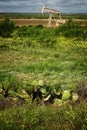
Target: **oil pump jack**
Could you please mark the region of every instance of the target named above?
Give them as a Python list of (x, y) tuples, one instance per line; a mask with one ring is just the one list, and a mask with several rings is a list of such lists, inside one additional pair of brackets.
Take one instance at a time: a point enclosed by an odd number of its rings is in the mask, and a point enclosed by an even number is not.
[[(60, 12), (46, 7), (43, 5), (41, 9), (41, 11), (42, 15), (45, 11), (49, 13), (49, 17), (48, 26), (51, 27), (51, 24), (53, 18), (57, 27), (61, 22), (62, 24), (61, 15), (60, 17)], [(55, 18), (55, 13), (57, 16), (57, 18)]]

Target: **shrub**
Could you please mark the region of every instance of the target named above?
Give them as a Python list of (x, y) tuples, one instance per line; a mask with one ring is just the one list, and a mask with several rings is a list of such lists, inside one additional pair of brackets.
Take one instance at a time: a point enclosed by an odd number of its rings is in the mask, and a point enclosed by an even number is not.
[(10, 37), (10, 36), (13, 31), (15, 27), (15, 24), (8, 19), (5, 19), (4, 21), (0, 23), (0, 36), (5, 37)]
[(14, 76), (16, 75), (8, 72), (8, 73), (1, 72), (3, 73), (0, 73), (0, 77), (1, 89), (5, 92), (1, 94), (3, 94), (3, 96), (7, 96), (5, 97), (9, 96), (9, 92), (10, 90), (14, 91), (18, 91), (17, 90), (21, 85), (20, 80), (19, 82), (16, 76)]
[(66, 37), (70, 38), (74, 38), (74, 37), (78, 39), (82, 39), (85, 40), (86, 38), (86, 36), (87, 30), (81, 27), (80, 24), (74, 23), (71, 19), (64, 24), (57, 28), (55, 32), (57, 32), (54, 34), (59, 35), (64, 35)]

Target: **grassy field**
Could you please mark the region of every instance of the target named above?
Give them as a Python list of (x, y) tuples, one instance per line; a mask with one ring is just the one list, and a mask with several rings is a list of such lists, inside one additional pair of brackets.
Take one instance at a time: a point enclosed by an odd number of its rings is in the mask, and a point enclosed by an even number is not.
[[(87, 60), (86, 59), (86, 50), (87, 42), (78, 42), (72, 41), (72, 39), (69, 40), (63, 37), (61, 37), (57, 39), (57, 43), (56, 48), (44, 48), (36, 47), (36, 44), (39, 44), (37, 43), (32, 43), (35, 44), (35, 47), (26, 47), (25, 43), (26, 44), (29, 44), (29, 38), (22, 38), (12, 39), (13, 38), (5, 39), (0, 39), (2, 45), (3, 43), (7, 45), (6, 49), (5, 51), (3, 46), (0, 51), (0, 69), (3, 73), (3, 71), (12, 72), (18, 75), (20, 75), (19, 77), (23, 78), (21, 75), (21, 74), (30, 79), (35, 79), (33, 78), (40, 80), (38, 79), (45, 78), (46, 80), (53, 81), (57, 81), (62, 83), (62, 85), (67, 86), (71, 85), (71, 86), (79, 80), (87, 76), (86, 73), (87, 70), (86, 65)], [(12, 47), (9, 49), (10, 45)], [(14, 47), (13, 44), (16, 44)], [(21, 44), (24, 44), (22, 47)]]
[[(11, 19), (11, 18), (14, 19), (34, 19), (32, 18), (37, 19), (46, 19), (50, 16), (49, 15), (48, 13), (44, 13), (43, 15), (40, 13), (0, 13), (0, 19), (8, 18)], [(86, 13), (80, 14), (76, 13), (78, 14), (65, 14), (61, 13), (62, 18), (66, 19), (70, 19), (71, 17), (71, 19), (75, 18), (76, 19), (87, 19), (87, 14)]]
[[(78, 31), (76, 33), (76, 25), (73, 25), (74, 29), (74, 33), (70, 30), (70, 26), (68, 31), (69, 33), (65, 32), (65, 26), (62, 28), (45, 28), (39, 25), (34, 27), (33, 26), (29, 27), (19, 27), (14, 30), (10, 37), (6, 38), (0, 37), (0, 129), (3, 130), (12, 130), (10, 129), (17, 130), (56, 130), (87, 130), (87, 106), (86, 99), (79, 103), (75, 103), (76, 99), (71, 101), (69, 100), (70, 94), (70, 90), (73, 90), (74, 94), (78, 95), (77, 94), (78, 89), (78, 85), (83, 82), (87, 81), (87, 48), (86, 29), (85, 31), (81, 28), (78, 30), (84, 31), (83, 35), (76, 35)], [(55, 88), (58, 93), (62, 90), (63, 94), (62, 100), (55, 100), (54, 104), (48, 105), (46, 106), (42, 104), (37, 104), (37, 100), (32, 104), (32, 89), (39, 87), (37, 86), (44, 88), (49, 87), (53, 91)], [(9, 91), (8, 95), (5, 98), (3, 91), (4, 89)], [(86, 86), (87, 88), (87, 83)]]

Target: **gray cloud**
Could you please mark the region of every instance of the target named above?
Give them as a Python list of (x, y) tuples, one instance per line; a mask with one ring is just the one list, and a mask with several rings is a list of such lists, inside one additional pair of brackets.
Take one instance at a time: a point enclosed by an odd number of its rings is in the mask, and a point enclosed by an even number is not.
[(63, 13), (87, 13), (87, 0), (24, 0), (26, 1), (22, 0), (0, 0), (0, 12), (40, 12), (41, 7), (43, 3), (48, 7), (54, 9), (58, 10)]

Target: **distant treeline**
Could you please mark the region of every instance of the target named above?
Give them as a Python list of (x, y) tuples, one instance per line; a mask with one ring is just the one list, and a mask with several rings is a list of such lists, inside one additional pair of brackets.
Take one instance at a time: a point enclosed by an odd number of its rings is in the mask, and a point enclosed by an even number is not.
[[(35, 18), (36, 19), (40, 19), (38, 18), (43, 19), (50, 17), (49, 16), (49, 14), (47, 13), (42, 14), (40, 13), (0, 13), (0, 19), (11, 18), (16, 18), (21, 19), (19, 18), (30, 19)], [(62, 18), (66, 19), (70, 19), (74, 18), (79, 19), (87, 19), (87, 13), (80, 14), (76, 13), (78, 14), (65, 14), (61, 13)], [(56, 15), (56, 17), (57, 17), (57, 16)]]

